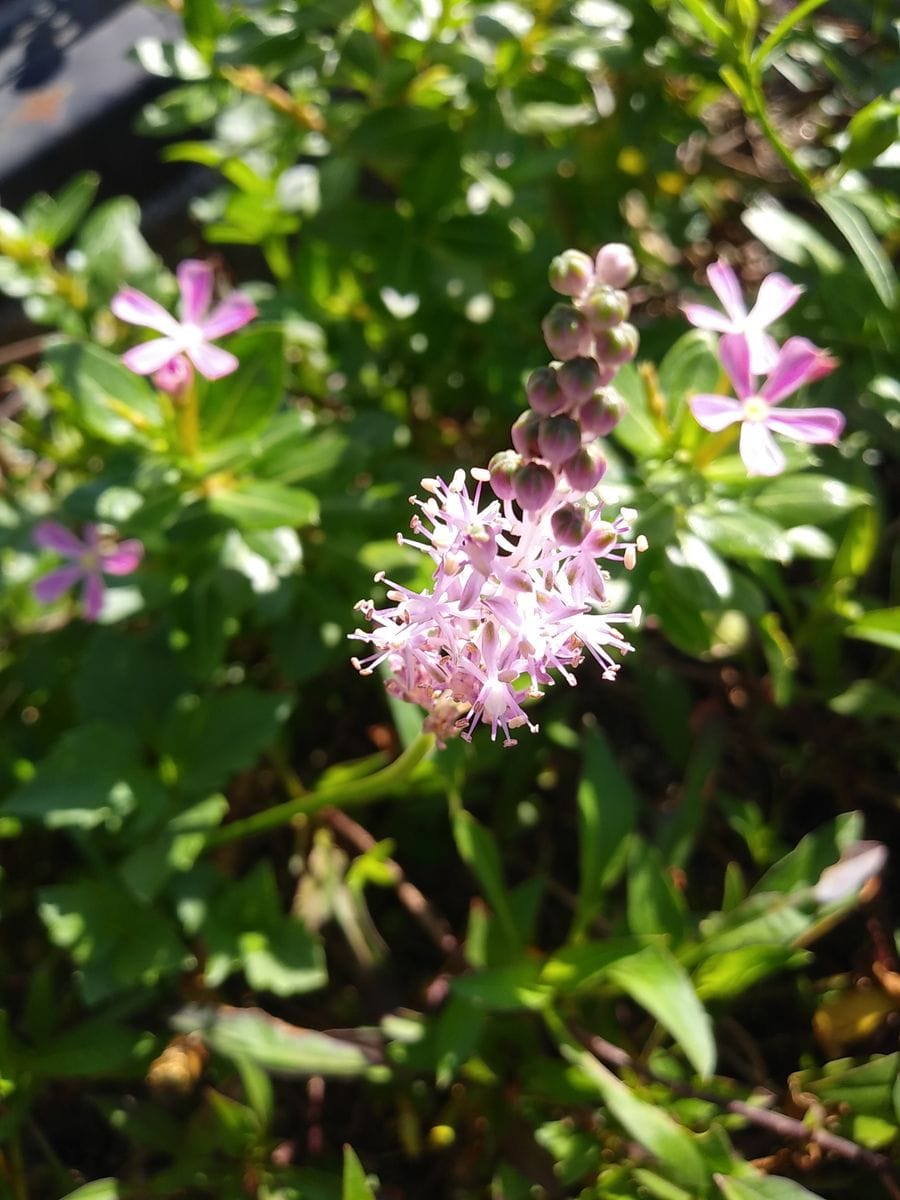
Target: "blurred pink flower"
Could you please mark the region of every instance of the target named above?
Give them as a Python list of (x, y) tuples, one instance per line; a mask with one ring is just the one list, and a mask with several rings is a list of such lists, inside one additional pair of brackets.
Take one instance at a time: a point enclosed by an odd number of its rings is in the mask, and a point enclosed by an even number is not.
[(33, 541), (39, 548), (53, 551), (69, 561), (68, 565), (60, 567), (37, 580), (33, 586), (33, 595), (41, 604), (50, 604), (79, 582), (83, 582), (82, 596), (85, 618), (90, 621), (96, 621), (102, 608), (105, 589), (103, 573), (121, 577), (136, 570), (143, 557), (144, 549), (140, 540), (131, 539), (115, 544), (100, 534), (97, 524), (90, 524), (85, 527), (83, 540), (56, 521), (44, 521), (37, 526), (33, 534)]
[(702, 304), (688, 303), (682, 305), (682, 310), (690, 323), (699, 328), (723, 333), (744, 335), (750, 350), (751, 368), (756, 375), (766, 374), (773, 367), (778, 354), (777, 342), (766, 332), (767, 328), (794, 305), (804, 289), (779, 273), (770, 274), (761, 282), (755, 305), (748, 313), (737, 275), (727, 262), (720, 260), (707, 269), (707, 280), (723, 307), (724, 313)]
[(213, 267), (205, 261), (189, 259), (182, 262), (176, 271), (181, 296), (180, 309), (181, 320), (177, 320), (153, 299), (131, 287), (122, 288), (111, 300), (111, 310), (119, 319), (132, 324), (152, 329), (163, 335), (133, 347), (122, 356), (124, 364), (138, 375), (152, 375), (158, 387), (173, 394), (181, 390), (191, 377), (191, 364), (207, 379), (216, 380), (233, 372), (240, 364), (234, 355), (212, 344), (214, 340), (240, 329), (257, 315), (257, 309), (251, 300), (240, 292), (233, 292), (210, 312), (213, 289)]
[(721, 339), (719, 349), (721, 360), (731, 380), (738, 398), (700, 393), (689, 400), (692, 413), (700, 425), (709, 431), (716, 432), (741, 421), (740, 452), (749, 474), (769, 476), (779, 474), (784, 468), (785, 458), (772, 436), (772, 430), (795, 441), (811, 444), (836, 444), (844, 428), (845, 418), (838, 410), (827, 408), (783, 409), (777, 407), (781, 401), (804, 385), (830, 373), (838, 363), (806, 338), (791, 337), (780, 350), (765, 382), (759, 388), (751, 368), (751, 353), (748, 337), (737, 334), (726, 334)]

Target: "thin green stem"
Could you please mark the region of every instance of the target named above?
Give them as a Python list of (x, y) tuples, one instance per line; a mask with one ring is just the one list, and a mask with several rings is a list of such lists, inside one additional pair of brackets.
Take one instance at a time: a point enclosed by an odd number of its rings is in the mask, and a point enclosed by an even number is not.
[(401, 755), (391, 763), (368, 777), (322, 786), (305, 794), (213, 831), (207, 839), (206, 848), (213, 848), (262, 833), (289, 823), (297, 817), (313, 815), (326, 807), (356, 807), (376, 801), (388, 795), (399, 785), (408, 780), (415, 768), (434, 748), (434, 734), (421, 733)]
[(189, 458), (195, 458), (199, 443), (199, 412), (197, 395), (196, 380), (192, 377), (181, 393), (173, 398), (178, 433), (181, 451)]
[(763, 41), (754, 53), (752, 60), (754, 66), (760, 69), (764, 67), (768, 58), (772, 52), (795, 26), (808, 15), (824, 4), (827, 0), (802, 0), (802, 2), (788, 12)]

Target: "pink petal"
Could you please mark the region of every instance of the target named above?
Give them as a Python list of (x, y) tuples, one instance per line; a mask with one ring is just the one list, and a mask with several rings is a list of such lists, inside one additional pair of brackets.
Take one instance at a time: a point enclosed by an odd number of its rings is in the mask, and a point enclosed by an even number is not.
[(52, 604), (82, 578), (83, 572), (80, 565), (69, 565), (58, 569), (36, 580), (32, 586), (32, 592), (36, 600), (42, 604)]
[(765, 376), (773, 369), (777, 361), (779, 350), (778, 345), (774, 338), (761, 329), (748, 327), (745, 332), (748, 343), (750, 358), (750, 373), (755, 377)]
[(179, 343), (172, 339), (167, 337), (152, 340), (141, 344), (130, 349), (122, 357), (123, 363), (131, 370), (139, 375), (146, 375), (154, 373), (166, 365), (179, 353)]
[(125, 322), (153, 329), (167, 336), (175, 336), (178, 331), (178, 322), (158, 303), (136, 289), (127, 287), (120, 290), (112, 299), (110, 307), (114, 315)]
[(204, 260), (187, 259), (180, 263), (176, 270), (176, 274), (181, 294), (181, 318), (183, 323), (200, 324), (208, 310), (212, 297), (214, 276), (212, 266)]
[(719, 432), (742, 418), (742, 406), (738, 401), (731, 398), (710, 394), (699, 394), (689, 399), (689, 406), (694, 417), (703, 428), (712, 432)]
[(258, 311), (254, 303), (246, 296), (239, 292), (234, 292), (218, 305), (202, 325), (203, 334), (206, 339), (211, 340), (224, 336), (241, 328), (257, 316)]
[(97, 620), (103, 607), (105, 588), (100, 574), (92, 572), (84, 576), (84, 586), (82, 592), (83, 614), (86, 620), (93, 622)]
[(774, 273), (766, 277), (760, 285), (756, 302), (749, 315), (752, 322), (757, 328), (762, 329), (773, 323), (793, 306), (805, 289), (801, 286), (793, 284), (787, 277), (779, 273)]
[(742, 425), (740, 441), (740, 453), (750, 475), (772, 476), (781, 473), (785, 465), (784, 456), (764, 423), (747, 421)]
[(702, 304), (686, 303), (680, 306), (682, 311), (689, 322), (697, 328), (712, 330), (719, 332), (727, 332), (732, 326), (732, 322), (725, 316), (716, 310)]
[(116, 576), (122, 576), (132, 573), (139, 566), (144, 554), (144, 547), (138, 539), (129, 539), (120, 543), (115, 550), (105, 553), (101, 557), (101, 568), (104, 573)]
[(187, 353), (197, 370), (208, 380), (216, 380), (233, 372), (239, 365), (239, 360), (232, 354), (208, 343), (204, 342), (195, 347), (188, 348)]
[(767, 422), (770, 428), (794, 440), (811, 444), (837, 444), (845, 425), (844, 415), (837, 410), (826, 408), (809, 408), (807, 409), (779, 409), (772, 412)]
[(785, 343), (771, 372), (760, 393), (770, 404), (776, 404), (807, 382), (820, 378), (831, 370), (833, 360), (806, 338), (792, 337)]
[(193, 377), (193, 369), (184, 354), (178, 354), (167, 362), (158, 370), (153, 373), (152, 382), (160, 390), (174, 396), (179, 394), (183, 390)]
[(745, 334), (726, 334), (721, 337), (719, 345), (719, 356), (740, 400), (754, 394), (754, 385), (750, 365), (750, 347)]
[(743, 299), (740, 283), (734, 271), (729, 264), (721, 259), (707, 269), (707, 279), (711, 287), (722, 304), (731, 321), (736, 323), (742, 321), (746, 316), (746, 309)]
[(42, 549), (52, 550), (64, 557), (75, 559), (80, 558), (86, 548), (85, 544), (71, 531), (55, 521), (43, 521), (33, 530), (32, 539), (35, 545)]

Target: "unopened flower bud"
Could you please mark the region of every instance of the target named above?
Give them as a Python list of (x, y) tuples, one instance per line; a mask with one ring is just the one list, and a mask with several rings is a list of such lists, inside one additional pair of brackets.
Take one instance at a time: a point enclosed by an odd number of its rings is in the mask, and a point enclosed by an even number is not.
[(511, 427), (511, 439), (517, 452), (526, 459), (538, 457), (540, 453), (538, 441), (538, 429), (542, 420), (536, 412), (529, 410), (520, 415)]
[(515, 474), (513, 480), (515, 499), (524, 511), (537, 511), (547, 503), (555, 488), (555, 482), (552, 472), (546, 467), (537, 463), (525, 463)]
[(550, 416), (565, 406), (567, 398), (561, 389), (561, 382), (555, 369), (548, 365), (537, 369), (530, 374), (526, 384), (526, 390), (529, 403), (534, 411), (542, 416)]
[(570, 459), (566, 462), (563, 469), (567, 480), (572, 488), (578, 491), (586, 493), (596, 486), (604, 476), (607, 468), (607, 461), (598, 445), (592, 443), (583, 447)]
[(549, 279), (551, 287), (560, 294), (571, 296), (579, 296), (593, 280), (594, 272), (593, 264), (589, 256), (578, 250), (569, 249), (553, 259), (549, 269)]
[(522, 465), (522, 457), (513, 450), (505, 450), (494, 455), (489, 462), (490, 482), (491, 487), (498, 499), (506, 501), (512, 499), (514, 494), (513, 483), (513, 477), (515, 473)]
[(625, 401), (616, 389), (609, 387), (598, 391), (579, 408), (578, 417), (583, 429), (588, 433), (599, 437), (607, 436), (619, 422), (625, 411)]
[(577, 421), (565, 415), (560, 415), (547, 418), (541, 422), (538, 431), (538, 441), (541, 457), (555, 467), (560, 466), (573, 456), (581, 448), (581, 428)]
[(635, 278), (638, 269), (634, 254), (628, 246), (620, 243), (611, 243), (602, 247), (596, 257), (596, 272), (598, 280), (618, 288), (625, 288)]
[(630, 304), (626, 292), (604, 284), (593, 287), (580, 303), (580, 308), (595, 331), (602, 331), (614, 327), (626, 319), (630, 311)]
[(571, 305), (563, 304), (555, 304), (542, 322), (542, 331), (549, 350), (558, 359), (567, 360), (581, 354), (589, 353), (591, 346), (591, 331), (585, 316)]
[(594, 359), (586, 356), (578, 356), (562, 364), (557, 373), (558, 384), (570, 406), (577, 406), (589, 398), (601, 383), (600, 370)]
[(554, 511), (551, 517), (551, 526), (555, 537), (560, 544), (567, 546), (579, 546), (584, 539), (588, 528), (583, 512), (576, 505), (567, 504)]
[(639, 343), (639, 336), (635, 327), (629, 323), (624, 322), (614, 327), (598, 333), (595, 340), (595, 355), (603, 363), (619, 366), (633, 359), (636, 355)]

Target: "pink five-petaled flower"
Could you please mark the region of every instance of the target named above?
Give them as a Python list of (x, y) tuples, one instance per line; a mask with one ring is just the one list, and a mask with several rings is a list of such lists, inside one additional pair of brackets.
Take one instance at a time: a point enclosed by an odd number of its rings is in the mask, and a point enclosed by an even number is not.
[(140, 540), (130, 539), (117, 544), (102, 535), (97, 524), (87, 524), (82, 540), (68, 529), (54, 521), (44, 521), (37, 526), (33, 534), (33, 541), (39, 548), (53, 551), (70, 561), (34, 582), (33, 594), (41, 604), (50, 604), (79, 582), (83, 582), (82, 598), (85, 618), (89, 621), (96, 621), (102, 608), (105, 589), (103, 574), (123, 576), (135, 571), (142, 560), (144, 549)]
[(740, 452), (749, 474), (769, 476), (779, 474), (784, 468), (785, 458), (772, 436), (772, 430), (799, 442), (811, 444), (836, 444), (843, 430), (845, 419), (839, 411), (827, 408), (785, 409), (776, 406), (803, 385), (829, 374), (837, 365), (834, 359), (805, 338), (791, 337), (780, 350), (765, 382), (759, 388), (751, 370), (749, 341), (743, 335), (727, 334), (720, 339), (719, 354), (739, 399), (717, 395), (697, 394), (689, 402), (694, 417), (703, 428), (716, 433), (737, 422), (741, 422)]
[(154, 375), (154, 382), (163, 390), (176, 394), (191, 378), (191, 364), (207, 379), (216, 380), (233, 372), (240, 363), (234, 355), (212, 344), (214, 340), (240, 329), (257, 315), (257, 309), (250, 299), (239, 292), (233, 292), (210, 312), (213, 290), (213, 267), (205, 261), (189, 259), (182, 262), (176, 271), (181, 297), (179, 321), (154, 300), (134, 288), (124, 287), (111, 300), (111, 310), (120, 320), (158, 331), (162, 336), (135, 346), (123, 355), (124, 364), (138, 375)]
[(707, 280), (723, 307), (724, 313), (702, 304), (688, 303), (682, 305), (682, 310), (690, 323), (699, 328), (729, 334), (744, 334), (750, 349), (751, 368), (756, 375), (766, 374), (773, 368), (778, 352), (777, 342), (766, 332), (767, 328), (794, 305), (804, 289), (781, 274), (770, 274), (761, 282), (755, 305), (748, 313), (737, 275), (726, 262), (719, 260), (707, 269)]

